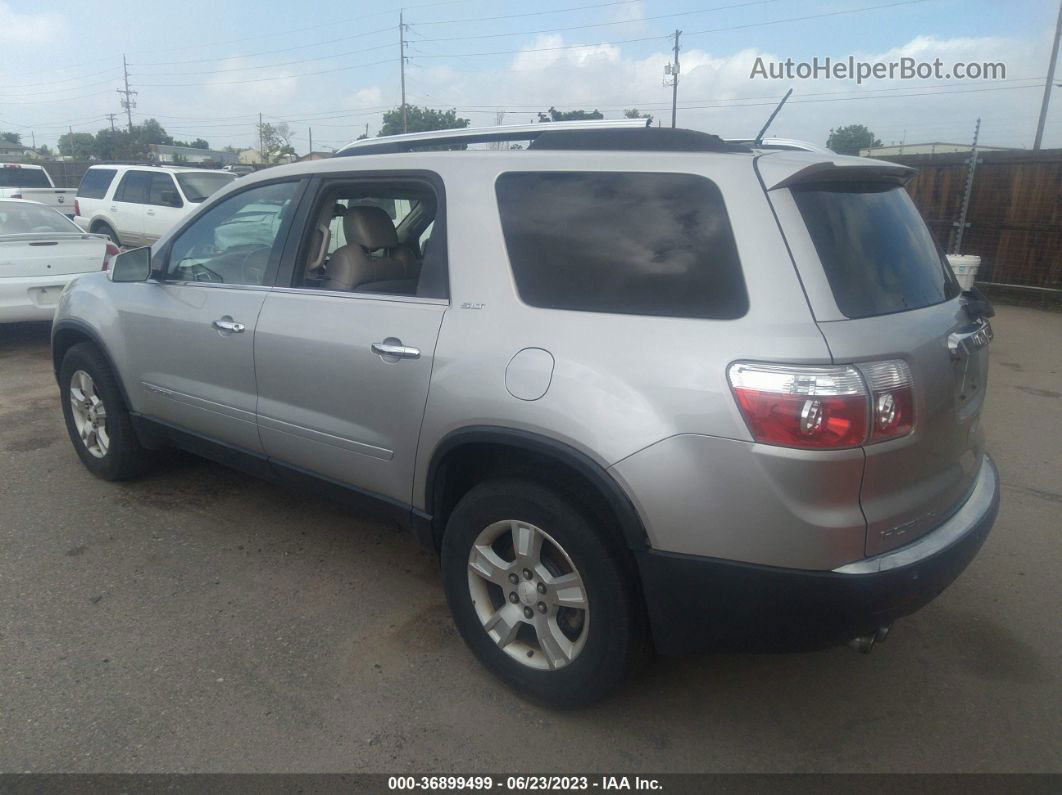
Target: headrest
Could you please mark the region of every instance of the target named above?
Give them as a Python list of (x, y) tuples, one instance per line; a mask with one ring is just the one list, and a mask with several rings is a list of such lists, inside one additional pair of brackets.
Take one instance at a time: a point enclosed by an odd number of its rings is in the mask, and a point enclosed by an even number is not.
[(355, 206), (349, 208), (343, 216), (343, 227), (347, 243), (359, 244), (370, 251), (383, 248), (389, 249), (397, 246), (398, 242), (396, 230), (387, 212), (376, 206)]

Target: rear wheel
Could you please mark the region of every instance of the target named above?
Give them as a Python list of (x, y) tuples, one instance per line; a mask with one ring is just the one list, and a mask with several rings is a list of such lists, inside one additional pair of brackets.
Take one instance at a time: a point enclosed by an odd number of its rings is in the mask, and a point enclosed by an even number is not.
[(151, 462), (150, 453), (139, 444), (115, 377), (105, 359), (91, 343), (82, 343), (72, 347), (64, 356), (59, 375), (62, 406), (69, 436), (79, 457), (90, 472), (105, 480), (121, 480), (133, 478), (142, 473)]
[(104, 234), (117, 246), (121, 247), (121, 243), (116, 232), (112, 227), (105, 223), (98, 223), (92, 229), (92, 231), (97, 234)]
[(450, 607), (463, 638), (483, 664), (506, 683), (533, 699), (558, 707), (573, 707), (596, 701), (620, 685), (639, 665), (647, 647), (647, 632), (636, 579), (620, 545), (613, 543), (568, 499), (539, 484), (520, 480), (497, 480), (475, 486), (457, 505), (448, 522), (442, 549), (443, 578)]

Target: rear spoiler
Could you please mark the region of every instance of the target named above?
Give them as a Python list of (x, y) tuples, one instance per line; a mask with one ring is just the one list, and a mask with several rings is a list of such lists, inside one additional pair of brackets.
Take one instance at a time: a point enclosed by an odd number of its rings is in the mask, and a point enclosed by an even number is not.
[(917, 173), (916, 169), (900, 164), (858, 157), (838, 156), (829, 160), (824, 160), (812, 154), (796, 153), (780, 153), (762, 156), (757, 159), (757, 166), (768, 190), (788, 188), (802, 184), (829, 182), (857, 182), (861, 181), (882, 182), (904, 185)]

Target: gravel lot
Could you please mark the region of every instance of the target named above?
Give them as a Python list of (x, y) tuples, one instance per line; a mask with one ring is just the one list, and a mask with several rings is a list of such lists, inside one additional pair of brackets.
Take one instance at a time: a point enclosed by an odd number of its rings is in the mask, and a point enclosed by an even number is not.
[(576, 713), (554, 713), (526, 704), (486, 674), (466, 650), (450, 623), (434, 560), (402, 533), (203, 461), (180, 456), (145, 481), (120, 485), (98, 482), (82, 468), (66, 437), (50, 366), (47, 326), (0, 326), (0, 771), (375, 771), (379, 772), (956, 771), (1062, 771), (1062, 622), (1062, 554), (1062, 314), (1001, 306), (997, 319), (985, 426), (1004, 482), (1001, 517), (980, 555), (955, 585), (922, 612), (897, 624), (889, 642), (867, 657), (842, 649), (802, 655), (720, 655), (658, 660), (632, 687), (604, 704)]

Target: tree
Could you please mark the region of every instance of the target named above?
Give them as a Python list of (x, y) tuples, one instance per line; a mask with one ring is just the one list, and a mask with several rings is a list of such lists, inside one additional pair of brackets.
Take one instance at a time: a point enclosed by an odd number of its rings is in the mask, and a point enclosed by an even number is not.
[[(471, 120), (458, 117), (454, 108), (445, 111), (411, 105), (406, 105), (407, 132), (424, 132), (451, 129), (467, 128)], [(401, 106), (388, 111), (383, 114), (383, 124), (377, 136), (387, 136), (403, 133)]]
[(866, 126), (859, 124), (853, 124), (831, 130), (825, 146), (838, 154), (859, 155), (861, 149), (881, 146), (881, 142)]
[(646, 113), (644, 114), (635, 108), (624, 110), (624, 118), (633, 119), (647, 119), (647, 125), (652, 125), (653, 115)]
[(46, 145), (42, 144), (37, 150), (39, 155), (44, 158), (52, 158), (53, 154), (52, 150)]
[(0, 132), (0, 141), (8, 142), (14, 144), (21, 144), (21, 134), (16, 132), (8, 131)]
[(563, 111), (559, 111), (552, 105), (546, 113), (538, 112), (539, 122), (575, 121), (580, 120), (600, 120), (604, 118), (603, 114), (596, 109), (592, 111), (581, 110)]
[(78, 160), (87, 160), (93, 156), (95, 139), (91, 133), (63, 133), (58, 140), (59, 151), (63, 156)]
[(269, 123), (265, 122), (257, 126), (261, 144), (261, 154), (265, 163), (277, 163), (294, 154), (294, 150), (290, 143), (293, 134), (289, 126), (285, 123), (281, 123), (275, 126)]
[(172, 145), (180, 147), (193, 148), (208, 150), (210, 147), (208, 142), (201, 138), (198, 138), (190, 142), (181, 141), (176, 139), (172, 140)]

